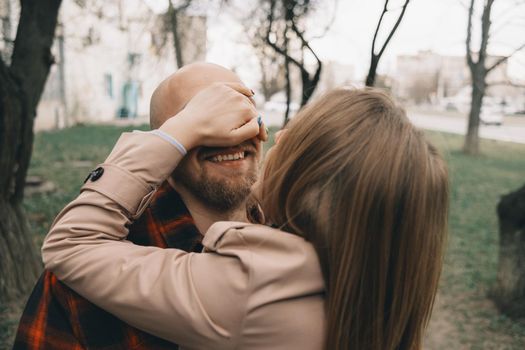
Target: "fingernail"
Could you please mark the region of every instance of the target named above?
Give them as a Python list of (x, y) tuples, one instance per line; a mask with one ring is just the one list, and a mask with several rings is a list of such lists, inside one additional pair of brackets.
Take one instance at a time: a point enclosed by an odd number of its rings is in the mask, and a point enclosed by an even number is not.
[(251, 88), (250, 90), (252, 94), (252, 96), (256, 94), (255, 93)]
[(267, 127), (265, 127), (266, 134), (270, 135), (269, 134), (269, 128)]
[(258, 125), (261, 126), (262, 124), (262, 117), (259, 115), (257, 119)]

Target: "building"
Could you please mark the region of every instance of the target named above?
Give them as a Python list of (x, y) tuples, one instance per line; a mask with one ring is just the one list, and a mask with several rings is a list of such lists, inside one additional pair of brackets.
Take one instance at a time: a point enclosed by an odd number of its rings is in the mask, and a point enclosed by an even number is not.
[[(172, 36), (162, 14), (155, 13), (143, 0), (121, 0), (110, 2), (79, 1), (64, 1), (61, 6), (53, 53), (56, 62), (52, 67), (39, 105), (35, 122), (35, 130), (57, 128), (82, 123), (110, 122), (116, 119), (140, 119), (146, 121), (149, 115), (149, 103), (151, 95), (158, 83), (176, 70), (176, 61)], [(206, 60), (207, 28), (206, 16), (190, 11), (179, 19), (184, 63)], [(9, 45), (13, 40), (18, 20), (13, 14), (18, 5), (12, 0), (0, 0), (0, 17), (2, 21), (2, 37), (0, 49), (6, 56), (10, 56)]]
[[(453, 97), (459, 94), (464, 95), (465, 89), (469, 87), (471, 79), (469, 67), (464, 56), (443, 56), (431, 51), (422, 51), (414, 55), (402, 55), (397, 57), (394, 92), (398, 97), (408, 101), (419, 103), (431, 103), (435, 104), (445, 99)], [(487, 75), (487, 83), (492, 84), (503, 83), (508, 82), (507, 67), (507, 63), (504, 62)], [(508, 91), (497, 88), (491, 89), (489, 93), (495, 97), (503, 98)], [(489, 56), (487, 59), (487, 64), (495, 63), (501, 56)]]
[(355, 85), (355, 69), (353, 65), (345, 64), (333, 61), (329, 61), (327, 62), (323, 62), (321, 77), (317, 91), (322, 93), (323, 92), (334, 88), (346, 86), (351, 86)]
[(10, 64), (10, 58), (12, 51), (13, 42), (16, 32), (16, 18), (15, 14), (20, 11), (20, 7), (19, 2), (12, 0), (0, 0), (0, 51), (1, 57), (6, 64)]

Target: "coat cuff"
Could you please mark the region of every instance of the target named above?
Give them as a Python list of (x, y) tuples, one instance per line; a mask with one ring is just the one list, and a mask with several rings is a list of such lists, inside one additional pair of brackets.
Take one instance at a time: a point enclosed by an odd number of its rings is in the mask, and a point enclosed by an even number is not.
[(88, 177), (81, 191), (88, 190), (95, 191), (111, 199), (121, 206), (132, 219), (138, 217), (148, 205), (158, 186), (168, 178), (183, 156), (174, 145), (157, 135), (150, 133), (124, 133), (119, 139), (112, 151), (104, 163), (99, 165)]
[[(98, 180), (93, 181), (89, 178), (85, 185), (81, 189), (81, 193), (85, 190), (93, 190), (109, 198), (124, 208), (131, 217), (139, 216), (148, 205), (150, 199), (156, 190), (156, 187), (150, 187), (127, 170), (111, 164), (103, 163), (97, 169), (103, 169), (103, 175)], [(119, 183), (116, 187), (115, 179), (119, 179)]]

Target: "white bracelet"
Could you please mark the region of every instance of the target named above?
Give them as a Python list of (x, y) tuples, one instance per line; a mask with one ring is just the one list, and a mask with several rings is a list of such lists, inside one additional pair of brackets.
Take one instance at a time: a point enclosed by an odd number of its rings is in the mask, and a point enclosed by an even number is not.
[[(183, 145), (177, 140), (170, 135), (158, 129), (153, 129), (155, 130), (148, 131), (146, 132), (153, 134), (154, 134), (162, 138), (170, 143), (175, 146), (180, 153), (184, 156), (187, 154), (187, 151)], [(142, 131), (136, 130), (132, 132), (144, 132)]]

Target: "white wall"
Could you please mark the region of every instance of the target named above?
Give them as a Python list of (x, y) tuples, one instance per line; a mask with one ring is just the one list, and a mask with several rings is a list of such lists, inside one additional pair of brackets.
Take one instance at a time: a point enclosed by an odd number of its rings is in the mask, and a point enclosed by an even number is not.
[[(138, 86), (137, 117), (147, 120), (149, 115), (149, 103), (152, 92), (160, 82), (175, 71), (175, 60), (170, 35), (163, 50), (157, 52), (151, 36), (159, 32), (158, 28), (160, 19), (142, 0), (125, 0), (125, 7), (119, 8), (118, 2), (104, 4), (101, 16), (95, 11), (88, 11), (81, 9), (73, 2), (67, 1), (63, 2), (59, 19), (63, 23), (65, 82), (67, 112), (67, 121), (64, 105), (59, 93), (60, 83), (59, 67), (60, 63), (59, 41), (56, 39), (53, 51), (58, 63), (52, 68), (35, 122), (35, 129), (39, 130), (65, 126), (80, 122), (110, 122), (116, 120), (123, 103), (123, 86), (131, 80)], [(130, 54), (139, 55), (135, 65), (131, 66), (128, 58)], [(108, 93), (108, 76), (112, 79), (112, 96)], [(205, 37), (201, 41), (206, 42), (206, 27), (197, 30)]]

